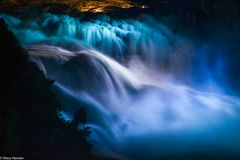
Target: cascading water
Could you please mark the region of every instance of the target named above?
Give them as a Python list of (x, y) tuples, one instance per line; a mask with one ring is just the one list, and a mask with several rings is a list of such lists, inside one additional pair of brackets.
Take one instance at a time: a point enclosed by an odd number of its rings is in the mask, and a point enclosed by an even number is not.
[(66, 16), (58, 16), (50, 14), (45, 14), (40, 17), (22, 20), (6, 15), (0, 15), (0, 18), (4, 18), (20, 41), (26, 48), (31, 58), (50, 79), (57, 80), (54, 87), (66, 111), (61, 114), (67, 120), (71, 120), (72, 114), (80, 108), (84, 107), (88, 115), (88, 121), (86, 125), (90, 127), (92, 132), (89, 138), (93, 145), (95, 154), (105, 155), (123, 159), (152, 159), (167, 158), (171, 155), (178, 157), (187, 155), (194, 158), (194, 154), (203, 153), (208, 156), (202, 158), (205, 159), (217, 156), (218, 152), (224, 150), (223, 154), (230, 152), (235, 154), (239, 153), (240, 143), (239, 135), (240, 131), (238, 124), (240, 120), (240, 99), (227, 94), (228, 86), (224, 79), (225, 67), (227, 62), (217, 53), (212, 61), (210, 52), (216, 48), (207, 46), (201, 47), (196, 47), (185, 38), (175, 34), (169, 29), (149, 16), (143, 16), (136, 20), (117, 20), (105, 16), (86, 22)]

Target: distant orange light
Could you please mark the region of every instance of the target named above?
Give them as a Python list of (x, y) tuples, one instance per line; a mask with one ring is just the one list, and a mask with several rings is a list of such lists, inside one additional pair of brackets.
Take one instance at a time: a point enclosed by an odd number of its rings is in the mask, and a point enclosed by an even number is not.
[(45, 3), (56, 3), (69, 5), (69, 6), (78, 10), (81, 12), (95, 12), (93, 13), (107, 12), (116, 7), (118, 8), (122, 8), (124, 9), (136, 7), (143, 8), (148, 8), (147, 6), (141, 5), (135, 2), (133, 2), (130, 0), (85, 0), (44, 0), (28, 1), (28, 3), (22, 3), (21, 1), (15, 0), (0, 0), (0, 4), (1, 6), (5, 5), (9, 6), (9, 5), (15, 8), (19, 8), (19, 10), (23, 10), (40, 4)]

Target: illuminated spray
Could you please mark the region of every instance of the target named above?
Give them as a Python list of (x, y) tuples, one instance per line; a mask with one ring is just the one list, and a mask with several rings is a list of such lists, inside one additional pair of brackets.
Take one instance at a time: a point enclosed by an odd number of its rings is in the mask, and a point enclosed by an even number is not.
[[(5, 19), (20, 41), (27, 49), (31, 58), (45, 74), (48, 78), (56, 80), (54, 88), (58, 94), (66, 112), (61, 113), (66, 120), (71, 120), (72, 114), (83, 106), (88, 114), (88, 123), (85, 125), (90, 127), (92, 132), (89, 138), (93, 144), (95, 153), (126, 159), (157, 159), (162, 156), (171, 155), (182, 155), (195, 151), (207, 153), (213, 153), (212, 148), (229, 150), (238, 153), (239, 141), (238, 135), (240, 131), (238, 126), (239, 120), (239, 110), (240, 100), (236, 97), (225, 94), (227, 87), (224, 82), (213, 79), (224, 69), (224, 61), (218, 55), (211, 69), (205, 60), (208, 59), (208, 47), (197, 49), (200, 54), (191, 48), (191, 43), (172, 33), (167, 27), (148, 16), (143, 16), (141, 20), (120, 20), (112, 19), (106, 16), (87, 22), (65, 16), (58, 16), (46, 14), (36, 20), (23, 21), (6, 15), (0, 15)], [(198, 78), (194, 78), (194, 71), (199, 73)], [(185, 83), (184, 78), (188, 79), (191, 83)]]

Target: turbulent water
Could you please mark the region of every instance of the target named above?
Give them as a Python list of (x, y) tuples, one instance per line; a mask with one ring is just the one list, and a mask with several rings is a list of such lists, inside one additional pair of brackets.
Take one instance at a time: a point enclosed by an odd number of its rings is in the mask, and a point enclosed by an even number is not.
[(205, 159), (224, 158), (234, 156), (238, 157), (240, 152), (240, 130), (239, 126), (240, 118), (240, 99), (232, 93), (226, 78), (226, 69), (228, 64), (220, 48), (210, 44), (197, 45), (189, 39), (172, 32), (167, 26), (150, 16), (143, 15), (136, 19), (114, 19), (107, 16), (103, 16), (87, 21), (62, 15), (45, 14), (38, 17), (19, 19), (3, 14), (0, 17), (4, 18), (23, 46), (27, 49), (32, 61), (36, 62), (40, 69), (51, 79), (57, 80), (54, 87), (66, 111), (60, 114), (66, 120), (72, 120), (72, 114), (80, 108), (84, 107), (88, 115), (88, 121), (86, 125), (90, 127), (92, 132), (89, 138), (94, 147), (92, 151), (96, 154), (124, 159), (142, 159), (177, 158), (181, 157), (199, 159)]

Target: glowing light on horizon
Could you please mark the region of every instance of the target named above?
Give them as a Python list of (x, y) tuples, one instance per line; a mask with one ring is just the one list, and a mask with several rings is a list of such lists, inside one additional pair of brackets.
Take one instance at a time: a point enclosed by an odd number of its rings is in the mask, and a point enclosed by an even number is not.
[(35, 6), (45, 3), (54, 4), (54, 3), (65, 4), (71, 7), (80, 11), (80, 12), (84, 12), (101, 13), (108, 12), (114, 9), (115, 8), (129, 9), (130, 8), (137, 7), (143, 9), (148, 8), (148, 6), (138, 4), (138, 3), (130, 1), (131, 0), (101, 0), (103, 1), (93, 0), (90, 1), (86, 0), (67, 0), (63, 1), (59, 0), (47, 0), (27, 1), (20, 1), (20, 2), (16, 0), (3, 0), (0, 2), (0, 6), (5, 7), (11, 7), (15, 9), (13, 10), (22, 10)]

